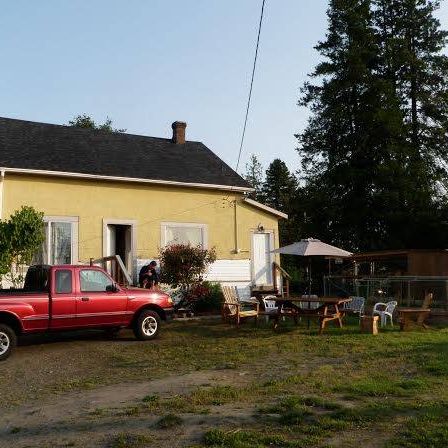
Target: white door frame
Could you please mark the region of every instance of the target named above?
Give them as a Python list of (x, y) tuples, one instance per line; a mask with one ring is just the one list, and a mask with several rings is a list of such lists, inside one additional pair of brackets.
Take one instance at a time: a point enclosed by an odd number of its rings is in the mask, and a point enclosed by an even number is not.
[[(252, 229), (250, 233), (250, 249), (251, 271), (251, 281), (252, 285), (255, 285), (254, 257), (254, 234), (267, 234), (270, 236), (269, 239), (270, 249), (274, 251), (275, 245), (275, 237), (274, 239), (275, 234), (274, 230), (267, 229), (260, 231), (256, 229)], [(270, 260), (271, 278), (272, 276), (272, 264), (275, 259), (275, 254), (270, 253)]]
[[(125, 225), (131, 227), (131, 262), (127, 268), (132, 277), (133, 266), (136, 255), (137, 228), (137, 220), (117, 219), (107, 219), (103, 218), (103, 257), (107, 256), (108, 249), (107, 232), (107, 225)], [(122, 261), (126, 264), (126, 260)]]

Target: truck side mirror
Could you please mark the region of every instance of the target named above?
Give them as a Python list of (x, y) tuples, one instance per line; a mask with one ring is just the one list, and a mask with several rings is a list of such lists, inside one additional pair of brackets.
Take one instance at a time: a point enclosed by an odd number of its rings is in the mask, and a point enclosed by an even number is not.
[(116, 284), (114, 282), (113, 284), (107, 285), (106, 288), (106, 292), (110, 292), (114, 293), (118, 291), (119, 290)]

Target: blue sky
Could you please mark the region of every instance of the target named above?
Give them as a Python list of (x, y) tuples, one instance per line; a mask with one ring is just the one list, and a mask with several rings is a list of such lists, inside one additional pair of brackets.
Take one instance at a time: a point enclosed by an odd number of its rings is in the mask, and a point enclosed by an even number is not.
[[(202, 141), (234, 168), (236, 162), (249, 85), (261, 0), (39, 0), (0, 0), (1, 9), (0, 20), (0, 116), (63, 124), (77, 114), (86, 113), (101, 122), (109, 115), (117, 127), (125, 128), (131, 133), (163, 137), (171, 137), (171, 123), (175, 120), (187, 120), (187, 139)], [(257, 154), (265, 166), (276, 157), (283, 159), (293, 171), (299, 168), (299, 160), (295, 150), (296, 142), (293, 134), (301, 130), (306, 122), (307, 112), (296, 105), (301, 85), (319, 58), (312, 47), (325, 35), (327, 0), (267, 0), (253, 100), (241, 165), (242, 169), (250, 154)], [(448, 27), (448, 6), (445, 2), (439, 14), (443, 26)]]

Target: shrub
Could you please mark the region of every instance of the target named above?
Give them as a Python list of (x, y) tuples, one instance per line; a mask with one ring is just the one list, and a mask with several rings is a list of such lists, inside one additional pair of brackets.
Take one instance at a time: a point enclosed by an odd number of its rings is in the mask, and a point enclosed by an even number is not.
[(192, 246), (189, 244), (174, 244), (163, 248), (160, 252), (160, 261), (162, 268), (162, 281), (176, 287), (180, 287), (182, 294), (182, 299), (179, 305), (184, 305), (191, 290), (202, 282), (202, 276), (206, 273), (208, 266), (216, 260), (216, 254), (214, 249), (206, 250), (199, 246)]
[(188, 292), (185, 300), (192, 309), (196, 312), (211, 312), (220, 310), (223, 298), (223, 296), (220, 284), (208, 282), (204, 282), (194, 285)]

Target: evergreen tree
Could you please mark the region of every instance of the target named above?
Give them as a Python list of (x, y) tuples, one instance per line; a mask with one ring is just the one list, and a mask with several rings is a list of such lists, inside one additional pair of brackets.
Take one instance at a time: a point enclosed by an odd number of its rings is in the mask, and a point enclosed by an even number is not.
[(280, 220), (279, 224), (280, 240), (281, 245), (289, 244), (297, 240), (298, 236), (297, 221), (293, 218), (294, 210), (294, 200), (298, 187), (296, 178), (290, 172), (285, 163), (279, 159), (275, 159), (269, 166), (266, 172), (265, 179), (262, 190), (264, 201), (265, 204), (289, 215), (289, 220)]
[[(392, 40), (387, 41), (386, 36), (394, 36), (395, 19), (386, 12), (391, 8), (388, 2), (377, 2), (374, 9), (370, 0), (331, 0), (328, 12), (328, 32), (325, 40), (315, 47), (324, 58), (312, 75), (318, 82), (304, 86), (300, 104), (309, 107), (312, 113), (307, 128), (299, 137), (299, 151), (302, 156), (306, 190), (301, 207), (306, 218), (303, 224), (308, 235), (317, 236), (355, 250), (401, 247), (429, 247), (447, 242), (446, 226), (443, 222), (441, 209), (435, 201), (434, 165), (429, 161), (423, 148), (416, 152), (414, 141), (409, 137), (407, 113), (402, 97), (398, 93), (401, 72), (394, 67), (403, 67), (399, 46)], [(409, 3), (410, 0), (392, 0), (392, 3)]]
[(434, 17), (434, 13), (440, 7), (440, 2), (431, 0), (373, 0), (375, 23), (381, 38), (381, 46), (382, 74), (386, 79), (391, 81), (403, 112), (407, 131), (407, 139), (412, 147), (413, 154), (411, 170), (419, 172), (421, 163), (429, 167), (430, 181), (443, 181), (446, 174), (445, 170), (448, 148), (446, 135), (448, 130), (448, 57), (440, 52), (446, 47), (448, 32), (441, 30), (439, 20)]
[(243, 176), (248, 183), (254, 188), (254, 191), (248, 194), (248, 197), (257, 201), (263, 201), (263, 195), (262, 191), (263, 183), (263, 168), (256, 155), (252, 154), (250, 157), (249, 162), (246, 163), (246, 171)]
[(290, 172), (285, 163), (279, 159), (275, 159), (269, 166), (266, 171), (265, 180), (263, 184), (262, 190), (265, 204), (283, 212), (288, 213), (290, 209), (292, 199), (295, 193), (297, 186), (297, 182), (294, 176)]

